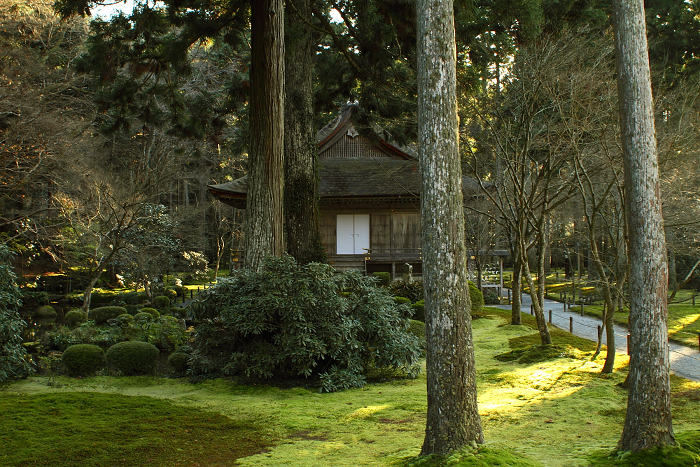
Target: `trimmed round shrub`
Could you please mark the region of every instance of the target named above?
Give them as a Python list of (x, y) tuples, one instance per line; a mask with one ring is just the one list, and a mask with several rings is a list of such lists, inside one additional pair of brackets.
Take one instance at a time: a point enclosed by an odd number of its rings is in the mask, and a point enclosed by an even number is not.
[(408, 298), (411, 302), (415, 302), (424, 298), (424, 294), (422, 282), (416, 281), (409, 283), (400, 280), (398, 280), (391, 283), (389, 287), (390, 293), (395, 296), (400, 296)]
[(183, 374), (187, 372), (189, 365), (188, 363), (191, 356), (183, 352), (175, 352), (170, 355), (168, 359), (168, 363), (173, 370), (177, 374)]
[(160, 313), (157, 309), (149, 307), (145, 307), (140, 310), (140, 313), (147, 313), (149, 314), (155, 319), (160, 317)]
[(410, 320), (408, 331), (414, 335), (419, 338), (425, 348), (426, 332), (426, 327), (425, 323), (417, 320)]
[(405, 297), (397, 296), (395, 298), (394, 296), (394, 301), (398, 304), (405, 304), (410, 306), (411, 304), (411, 300)]
[(139, 312), (141, 307), (140, 307), (137, 305), (126, 305), (125, 308), (126, 309), (128, 314), (132, 315), (132, 316)]
[(70, 328), (73, 328), (87, 321), (87, 315), (80, 310), (72, 310), (68, 311), (64, 317), (64, 324)]
[(159, 350), (152, 344), (140, 341), (124, 341), (116, 344), (109, 348), (106, 354), (105, 359), (107, 366), (122, 373), (124, 375), (152, 374), (155, 371), (159, 354)]
[(35, 319), (54, 319), (57, 317), (57, 313), (51, 305), (45, 305), (40, 307), (35, 311), (34, 316)]
[(471, 313), (482, 311), (484, 306), (484, 298), (482, 293), (476, 286), (473, 282), (469, 281), (468, 283), (469, 287), (469, 292), (471, 304)]
[(151, 321), (154, 319), (152, 314), (147, 312), (140, 312), (135, 315), (134, 316), (134, 321), (139, 324), (143, 324)]
[(90, 344), (77, 344), (69, 347), (62, 353), (62, 360), (67, 372), (71, 376), (89, 376), (94, 374), (96, 370), (103, 366), (105, 358), (104, 352), (99, 346)]
[(118, 306), (106, 306), (104, 307), (100, 307), (90, 310), (88, 317), (94, 321), (96, 325), (101, 325), (107, 323), (108, 320), (117, 318), (119, 315), (128, 313), (124, 307)]
[(411, 305), (414, 313), (413, 315), (413, 319), (419, 321), (425, 322), (425, 309), (424, 300), (420, 300), (415, 303)]
[(127, 313), (119, 315), (116, 319), (116, 324), (121, 327), (127, 327), (134, 322), (134, 317), (131, 315)]
[(169, 297), (163, 295), (152, 298), (152, 303), (153, 307), (161, 311), (166, 310), (170, 307), (171, 302)]
[(388, 272), (375, 272), (371, 275), (377, 279), (377, 285), (380, 286), (388, 286), (391, 282), (391, 274)]
[(178, 294), (177, 293), (176, 291), (170, 288), (167, 288), (162, 290), (162, 295), (168, 297), (171, 301), (176, 299)]

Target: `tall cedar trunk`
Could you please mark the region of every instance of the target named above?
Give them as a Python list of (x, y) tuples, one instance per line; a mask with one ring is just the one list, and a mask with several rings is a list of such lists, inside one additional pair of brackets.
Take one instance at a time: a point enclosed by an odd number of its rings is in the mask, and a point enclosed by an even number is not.
[(284, 142), (285, 160), (285, 205), (286, 243), (288, 253), (296, 259), (298, 263), (305, 264), (311, 262), (328, 262), (321, 238), (319, 228), (319, 205), (316, 166), (317, 147), (315, 141), (315, 134), (313, 96), (313, 63), (315, 43), (310, 25), (307, 20), (311, 15), (310, 0), (295, 0), (287, 10), (285, 26), (285, 114), (284, 118), (285, 130)]
[(266, 255), (281, 256), (284, 252), (283, 219), (283, 200), (284, 182), (283, 178), (284, 118), (284, 13), (282, 0), (257, 0), (251, 3), (250, 135), (247, 200), (246, 209), (247, 220), (245, 240), (246, 267), (258, 271), (262, 266), (262, 260)]
[(514, 262), (514, 267), (511, 285), (512, 296), (511, 307), (512, 310), (511, 315), (511, 325), (522, 325), (521, 313), (522, 303), (521, 299), (522, 287), (522, 269), (521, 262), (516, 258)]
[(458, 146), (458, 123), (456, 93), (456, 56), (452, 0), (419, 0), (417, 4), (418, 44), (418, 112), (419, 158), (422, 182), (421, 205), (421, 218), (427, 349), (426, 363), (428, 407), (426, 433), (421, 455), (437, 454), (442, 455), (461, 448), (472, 442), (483, 442), (481, 423), (477, 408), (475, 372), (467, 278), (461, 174)]
[(617, 449), (627, 451), (637, 451), (663, 445), (675, 444), (670, 407), (669, 351), (667, 325), (667, 288), (668, 284), (665, 242), (661, 212), (657, 157), (643, 0), (614, 0), (615, 37), (622, 143), (624, 163), (630, 263), (629, 293), (630, 299), (630, 340), (631, 348), (628, 403), (624, 427)]

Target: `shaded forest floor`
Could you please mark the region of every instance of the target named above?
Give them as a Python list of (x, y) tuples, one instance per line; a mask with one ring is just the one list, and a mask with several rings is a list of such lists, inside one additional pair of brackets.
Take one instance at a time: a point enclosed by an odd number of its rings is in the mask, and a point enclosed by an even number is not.
[[(0, 466), (135, 466), (147, 464), (154, 466), (213, 466), (236, 465), (265, 466), (315, 466), (414, 465), (423, 440), (426, 406), (424, 374), (415, 380), (375, 381), (364, 388), (322, 395), (313, 387), (280, 388), (261, 385), (243, 386), (220, 380), (191, 384), (181, 380), (152, 377), (117, 378), (104, 376), (79, 379), (58, 377), (59, 387), (48, 387), (47, 378), (38, 376), (0, 386)], [(477, 371), (478, 397), (487, 448), (477, 455), (470, 452), (461, 453), (447, 461), (451, 465), (573, 466), (600, 465), (638, 465), (610, 460), (593, 460), (592, 455), (600, 457), (614, 449), (621, 433), (626, 404), (626, 391), (618, 386), (625, 378), (627, 357), (619, 354), (616, 374), (600, 375), (603, 357), (590, 361), (594, 344), (559, 330), (552, 330), (556, 347), (544, 350), (533, 348), (538, 337), (527, 314), (523, 326), (506, 325), (509, 313), (489, 308), (473, 323)], [(682, 440), (700, 438), (700, 384), (672, 377), (674, 429)], [(664, 453), (661, 465), (682, 465)]]

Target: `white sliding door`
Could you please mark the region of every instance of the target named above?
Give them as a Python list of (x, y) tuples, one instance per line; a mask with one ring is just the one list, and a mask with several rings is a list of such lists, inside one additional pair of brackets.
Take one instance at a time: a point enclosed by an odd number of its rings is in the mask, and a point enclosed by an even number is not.
[(349, 215), (337, 215), (337, 254), (363, 254), (364, 250), (370, 247), (370, 214), (351, 214)]

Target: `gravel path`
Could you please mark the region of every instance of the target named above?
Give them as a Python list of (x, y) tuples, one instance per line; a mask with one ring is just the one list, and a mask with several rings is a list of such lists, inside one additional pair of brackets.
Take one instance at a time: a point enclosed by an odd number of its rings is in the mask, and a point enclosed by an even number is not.
[[(601, 323), (600, 319), (593, 317), (580, 315), (580, 306), (564, 311), (564, 304), (553, 300), (545, 300), (545, 317), (549, 320), (549, 309), (552, 314), (551, 323), (564, 330), (569, 331), (571, 326), (575, 335), (597, 342), (598, 328)], [(697, 348), (692, 348), (669, 341), (671, 372), (677, 375), (695, 381), (700, 381), (700, 353)], [(617, 353), (627, 353), (627, 328), (615, 324), (615, 344)], [(531, 299), (529, 295), (523, 293), (522, 310), (525, 314), (531, 309)], [(511, 305), (497, 305), (498, 308), (510, 310)], [(603, 343), (606, 344), (606, 337), (603, 333)]]

